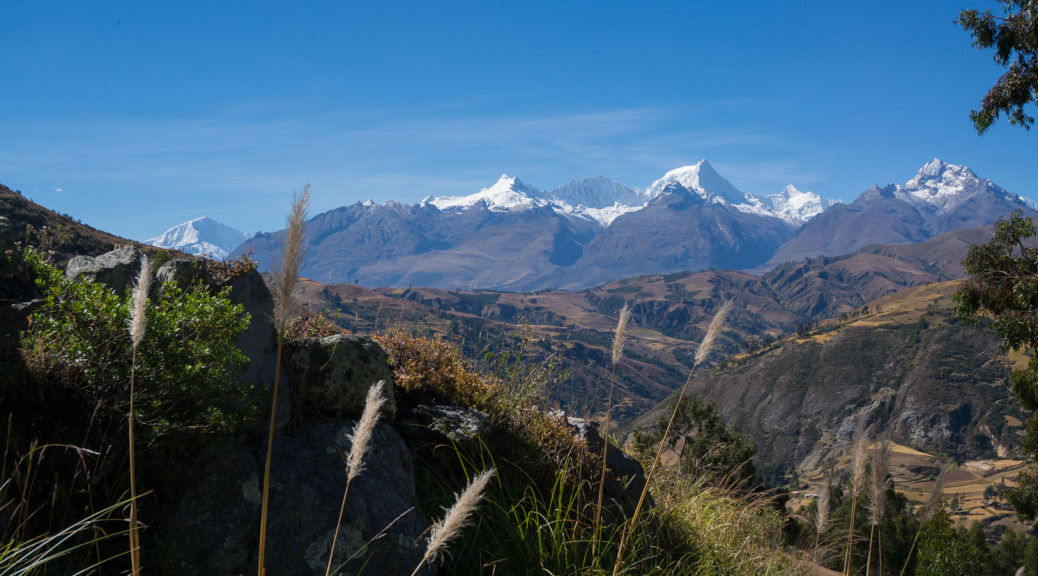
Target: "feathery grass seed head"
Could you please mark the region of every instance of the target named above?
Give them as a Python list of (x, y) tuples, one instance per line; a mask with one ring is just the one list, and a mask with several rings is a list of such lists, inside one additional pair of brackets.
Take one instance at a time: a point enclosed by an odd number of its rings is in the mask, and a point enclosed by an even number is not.
[(621, 358), (627, 334), (627, 326), (630, 315), (630, 310), (626, 302), (620, 310), (618, 322), (612, 348), (612, 362), (614, 365), (618, 364)]
[(872, 522), (875, 526), (881, 522), (884, 510), (886, 492), (890, 482), (888, 478), (890, 467), (890, 457), (892, 444), (888, 436), (879, 441), (879, 446), (872, 458), (872, 499), (871, 504)]
[(943, 493), (943, 488), (950, 469), (950, 463), (945, 463), (942, 468), (928, 497), (924, 509), (921, 524), (925, 524), (933, 515), (940, 504)]
[(820, 493), (817, 502), (817, 507), (815, 519), (815, 526), (817, 534), (821, 534), (825, 532), (828, 516), (830, 509), (830, 498), (831, 478)]
[(149, 258), (145, 254), (141, 260), (141, 269), (132, 293), (132, 300), (133, 306), (130, 318), (130, 332), (133, 349), (136, 349), (144, 336), (146, 324), (146, 310), (151, 281), (150, 264)]
[(491, 469), (482, 472), (476, 476), (464, 491), (460, 494), (452, 507), (448, 510), (444, 519), (436, 523), (432, 527), (428, 546), (423, 560), (440, 556), (446, 553), (447, 544), (459, 535), (462, 529), (469, 524), (471, 514), (484, 496), (487, 484), (495, 474), (495, 469)]
[(291, 211), (287, 219), (287, 224), (282, 252), (282, 261), (274, 265), (274, 283), (277, 300), (275, 309), (276, 327), (279, 335), (283, 335), (294, 312), (295, 304), (294, 289), (299, 277), (299, 271), (304, 255), (304, 225), (309, 207), (311, 191), (308, 183), (301, 193), (293, 199)]
[(368, 391), (362, 416), (355, 427), (352, 437), (352, 444), (347, 461), (347, 474), (348, 482), (353, 480), (364, 468), (363, 458), (368, 450), (373, 430), (378, 420), (381, 409), (386, 401), (383, 389), (385, 384), (384, 380), (379, 380)]
[(868, 447), (869, 443), (869, 439), (864, 426), (864, 418), (860, 418), (857, 423), (853, 447), (851, 477), (851, 483), (852, 493), (855, 497), (860, 493), (864, 483)]
[(697, 349), (694, 363), (694, 367), (699, 365), (709, 354), (713, 348), (717, 337), (720, 331), (720, 327), (732, 306), (732, 301), (728, 300), (723, 303), (721, 307), (714, 316), (711, 322), (704, 338)]

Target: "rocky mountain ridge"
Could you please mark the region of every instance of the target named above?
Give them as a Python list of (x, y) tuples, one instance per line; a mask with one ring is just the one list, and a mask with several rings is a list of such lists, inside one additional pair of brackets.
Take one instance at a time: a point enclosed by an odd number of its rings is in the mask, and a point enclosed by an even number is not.
[(779, 248), (763, 268), (820, 255), (832, 256), (848, 253), (873, 243), (906, 244), (920, 242), (953, 230), (985, 225), (1020, 209), (1029, 214), (1035, 213), (1031, 203), (986, 179), (982, 179), (967, 167), (950, 164), (934, 159), (920, 169), (916, 175), (904, 185), (890, 184), (882, 187), (874, 186), (863, 193), (852, 203), (834, 205), (801, 227), (791, 239)]
[[(976, 175), (970, 169), (933, 160), (904, 186), (873, 187), (847, 206), (789, 186), (777, 195), (757, 196), (739, 191), (706, 161), (669, 171), (642, 192), (602, 177), (570, 182), (548, 193), (507, 175), (475, 195), (429, 198), (416, 205), (360, 203), (316, 215), (309, 224), (303, 274), (323, 283), (356, 282), (370, 287), (430, 286), (453, 289), (487, 289), (525, 291), (558, 288), (578, 290), (625, 277), (712, 269), (742, 269), (760, 272), (811, 256), (847, 254), (873, 243), (891, 244), (920, 242), (948, 231), (987, 224), (1018, 209), (1034, 213), (1021, 198)], [(237, 249), (235, 254), (251, 253), (263, 269), (269, 269), (280, 244), (280, 232), (259, 235)]]

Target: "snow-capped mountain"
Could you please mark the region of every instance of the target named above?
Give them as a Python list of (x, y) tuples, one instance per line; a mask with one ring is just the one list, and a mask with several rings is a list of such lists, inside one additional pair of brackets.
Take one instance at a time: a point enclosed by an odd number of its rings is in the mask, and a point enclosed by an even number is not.
[[(432, 286), (444, 288), (486, 288), (522, 291), (549, 288), (577, 289), (623, 277), (714, 268), (757, 269), (821, 254), (839, 256), (875, 243), (892, 244), (918, 242), (951, 230), (981, 226), (1026, 205), (1022, 199), (977, 176), (967, 168), (934, 161), (926, 164), (908, 184), (870, 188), (849, 205), (789, 186), (774, 195), (744, 194), (704, 161), (671, 170), (642, 191), (600, 176), (571, 181), (550, 191), (533, 187), (513, 176), (502, 176), (492, 185), (472, 195), (429, 197), (417, 204), (359, 202), (322, 213), (307, 222), (307, 256), (301, 273), (320, 282), (358, 281), (367, 286)], [(278, 259), (281, 232), (261, 234), (236, 249), (236, 254), (251, 251), (263, 269)]]
[(1030, 213), (1033, 209), (1024, 199), (997, 186), (988, 179), (981, 179), (967, 167), (950, 164), (935, 159), (922, 167), (913, 178), (903, 185), (874, 186), (860, 195), (853, 203), (834, 206), (815, 217), (801, 227), (795, 236), (778, 249), (767, 265), (771, 266), (820, 255), (835, 256), (849, 253), (872, 244), (899, 244), (920, 242), (953, 230), (982, 226), (1021, 208)]
[(556, 206), (562, 209), (563, 213), (581, 216), (594, 220), (603, 226), (608, 226), (620, 215), (642, 209), (651, 198), (648, 194), (602, 176), (596, 176), (577, 180), (572, 180), (548, 193), (547, 198)]
[(223, 260), (236, 248), (246, 241), (250, 239), (251, 235), (220, 223), (207, 217), (202, 217), (171, 228), (162, 234), (144, 242), (157, 247), (175, 249), (192, 254), (205, 256), (217, 260)]
[[(699, 195), (706, 201), (721, 204), (729, 204), (737, 207), (746, 204), (746, 195), (737, 189), (728, 181), (719, 175), (705, 158), (694, 165), (681, 167), (670, 171), (650, 185), (646, 192), (649, 197), (654, 198), (662, 194), (670, 192), (679, 187)], [(742, 211), (751, 212), (748, 208)]]
[(502, 175), (496, 183), (488, 188), (483, 188), (480, 192), (465, 196), (444, 196), (433, 198), (426, 198), (421, 204), (432, 204), (441, 210), (466, 209), (480, 202), (484, 203), (489, 210), (497, 212), (506, 212), (533, 208), (550, 204), (544, 198), (544, 192), (536, 188), (527, 185), (517, 178)]
[(682, 167), (668, 172), (648, 188), (647, 194), (653, 198), (680, 188), (696, 193), (708, 202), (730, 206), (742, 212), (780, 219), (796, 227), (800, 226), (840, 200), (825, 199), (812, 192), (801, 192), (791, 185), (778, 194), (761, 196), (741, 192), (722, 176), (704, 159), (694, 165)]
[(981, 179), (968, 167), (945, 163), (935, 158), (920, 169), (917, 174), (902, 187), (898, 186), (895, 194), (899, 197), (914, 203), (924, 203), (934, 207), (940, 212), (952, 210), (979, 194), (995, 195), (1011, 202), (1019, 201), (1020, 197), (1004, 190), (987, 179)]
[(812, 192), (801, 192), (791, 185), (778, 194), (761, 196), (741, 192), (722, 176), (704, 159), (695, 164), (671, 170), (643, 191), (600, 176), (571, 181), (549, 192), (527, 185), (517, 178), (504, 175), (492, 186), (467, 196), (444, 196), (424, 199), (423, 203), (431, 204), (442, 210), (462, 210), (481, 202), (490, 210), (499, 212), (522, 210), (540, 207), (550, 207), (558, 213), (592, 220), (603, 226), (609, 226), (618, 216), (643, 209), (649, 201), (663, 194), (684, 190), (694, 193), (708, 202), (732, 207), (742, 212), (780, 219), (794, 226), (798, 227), (839, 200), (824, 199)]
[(519, 178), (502, 175), (494, 185), (475, 194), (464, 196), (445, 196), (424, 199), (423, 203), (431, 204), (442, 210), (453, 210), (466, 209), (481, 202), (491, 211), (501, 212), (522, 210), (547, 206), (560, 213), (592, 220), (606, 227), (618, 216), (644, 207), (650, 198), (639, 190), (631, 188), (602, 176), (589, 177), (582, 180), (573, 180), (549, 192), (525, 184)]
[(781, 193), (759, 197), (760, 201), (770, 208), (772, 212), (789, 222), (799, 227), (831, 206), (841, 203), (841, 200), (824, 198), (813, 192), (799, 190), (792, 185), (788, 185)]

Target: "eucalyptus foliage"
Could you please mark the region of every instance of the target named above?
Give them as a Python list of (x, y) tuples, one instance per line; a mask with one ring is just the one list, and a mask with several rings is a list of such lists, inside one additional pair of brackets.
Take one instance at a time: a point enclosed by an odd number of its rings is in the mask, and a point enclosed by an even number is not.
[(994, 61), (1007, 70), (983, 98), (980, 110), (971, 111), (971, 118), (978, 133), (982, 134), (1004, 113), (1011, 123), (1029, 129), (1035, 119), (1023, 110), (1026, 105), (1038, 102), (1038, 0), (998, 0), (1003, 6), (1004, 15), (996, 15), (992, 11), (964, 10), (955, 21), (972, 34), (974, 47), (981, 49), (995, 48)]
[[(976, 325), (985, 314), (994, 317), (990, 327), (1003, 339), (1002, 347), (1006, 350), (1028, 349), (1032, 351), (1038, 350), (1038, 249), (1028, 240), (1036, 235), (1035, 223), (1018, 211), (1007, 220), (1001, 220), (997, 223), (994, 237), (987, 243), (971, 247), (963, 263), (968, 276), (955, 295), (958, 317)], [(1024, 471), (1019, 474), (1019, 487), (1007, 489), (1007, 498), (1022, 518), (1033, 521), (1038, 513), (1038, 479), (1033, 472)], [(1014, 370), (1011, 379), (1015, 396), (1024, 408), (1033, 412), (1038, 409), (1038, 357), (1032, 355), (1027, 367)], [(1038, 421), (1032, 416), (1029, 421), (1024, 442), (1025, 449), (1033, 456), (1038, 455)]]

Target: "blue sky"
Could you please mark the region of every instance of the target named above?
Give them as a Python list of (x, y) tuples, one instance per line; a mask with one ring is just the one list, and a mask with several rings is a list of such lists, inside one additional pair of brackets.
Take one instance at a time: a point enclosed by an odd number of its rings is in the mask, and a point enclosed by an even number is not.
[(472, 194), (507, 172), (543, 189), (598, 173), (642, 189), (670, 169), (706, 158), (739, 189), (759, 194), (778, 193), (786, 184), (849, 201), (873, 184), (903, 183), (933, 157), (970, 167), (1009, 190), (1038, 200), (1038, 135), (1001, 121), (979, 138), (967, 116), (1003, 71), (952, 22), (960, 9), (994, 7), (981, 0), (838, 2), (489, 2), (49, 2), (0, 2), (0, 182), (49, 207), (101, 229), (141, 241), (203, 214), (249, 232), (281, 228), (292, 194), (311, 182), (316, 212), (367, 199), (417, 202), (427, 195)]

